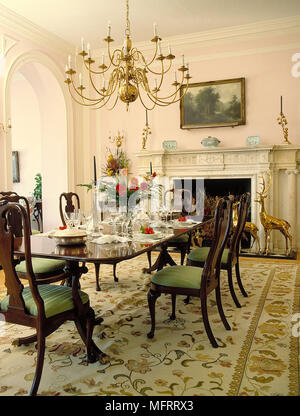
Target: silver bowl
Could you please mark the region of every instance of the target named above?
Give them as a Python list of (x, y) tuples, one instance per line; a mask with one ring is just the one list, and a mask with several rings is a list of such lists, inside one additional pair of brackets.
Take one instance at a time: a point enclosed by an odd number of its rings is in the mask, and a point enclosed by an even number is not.
[(83, 244), (86, 242), (87, 236), (74, 236), (56, 237), (56, 236), (52, 238), (54, 238), (58, 246), (59, 245), (63, 246), (78, 245)]

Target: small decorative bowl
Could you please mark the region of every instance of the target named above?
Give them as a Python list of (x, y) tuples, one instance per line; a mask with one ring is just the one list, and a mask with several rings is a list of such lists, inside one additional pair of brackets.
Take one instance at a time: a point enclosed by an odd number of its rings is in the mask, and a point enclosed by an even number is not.
[(63, 246), (67, 246), (80, 245), (85, 243), (87, 238), (87, 234), (85, 231), (73, 229), (64, 229), (66, 230), (61, 230), (57, 231), (54, 233), (49, 235), (49, 238), (51, 238), (55, 239), (57, 245)]
[(177, 148), (177, 141), (173, 140), (165, 140), (163, 143), (163, 149), (166, 150), (176, 150)]
[(247, 146), (254, 146), (259, 145), (260, 141), (260, 136), (249, 136), (247, 139), (246, 144), (247, 142)]
[(208, 136), (208, 138), (204, 138), (201, 142), (201, 144), (205, 147), (217, 147), (219, 145), (220, 141), (215, 137)]

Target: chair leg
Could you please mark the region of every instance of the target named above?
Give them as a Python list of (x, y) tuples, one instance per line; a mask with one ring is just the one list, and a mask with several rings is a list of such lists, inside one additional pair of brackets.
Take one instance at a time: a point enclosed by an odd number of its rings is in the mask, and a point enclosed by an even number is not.
[(235, 265), (235, 269), (237, 281), (239, 287), (241, 292), (242, 293), (244, 297), (248, 297), (248, 296), (242, 284), (240, 273), (239, 264), (239, 262), (238, 261)]
[(148, 302), (151, 319), (151, 329), (149, 333), (147, 335), (148, 338), (152, 338), (154, 337), (155, 327), (155, 304), (157, 299), (160, 295), (160, 293), (156, 291), (154, 291), (150, 289), (148, 293)]
[(241, 306), (236, 296), (233, 285), (232, 274), (232, 269), (230, 266), (227, 270), (228, 276), (228, 281), (230, 292), (235, 304), (238, 308), (241, 308)]
[(113, 264), (113, 271), (114, 281), (117, 282), (119, 281), (117, 276), (116, 275), (116, 271), (117, 263)]
[(220, 316), (226, 330), (231, 330), (231, 328), (225, 316), (222, 304), (221, 298), (220, 285), (218, 285), (215, 290), (216, 294), (216, 300), (219, 313)]
[(175, 320), (176, 318), (176, 294), (172, 294), (171, 296), (172, 300), (172, 313), (170, 317), (171, 320)]
[(95, 263), (95, 267), (96, 283), (96, 291), (101, 291), (99, 276), (100, 276), (100, 263)]
[(206, 297), (201, 297), (201, 308), (204, 326), (209, 340), (214, 348), (218, 348), (218, 345), (212, 332), (209, 321), (208, 317), (207, 308), (207, 301)]
[(151, 251), (147, 251), (147, 256), (148, 260), (149, 268), (151, 268)]
[(186, 248), (182, 248), (181, 251), (181, 265), (185, 264), (184, 263), (185, 256), (186, 254), (186, 250), (187, 252)]
[(92, 351), (92, 338), (95, 320), (95, 315), (94, 311), (91, 307), (88, 314), (88, 316), (86, 326), (86, 340), (87, 356), (88, 362), (91, 363), (95, 362), (97, 358), (95, 356)]
[(37, 334), (38, 348), (37, 357), (36, 370), (34, 380), (31, 388), (30, 395), (31, 396), (36, 396), (40, 382), (41, 377), (43, 368), (44, 361), (45, 345), (45, 336), (40, 332), (42, 331), (38, 331)]

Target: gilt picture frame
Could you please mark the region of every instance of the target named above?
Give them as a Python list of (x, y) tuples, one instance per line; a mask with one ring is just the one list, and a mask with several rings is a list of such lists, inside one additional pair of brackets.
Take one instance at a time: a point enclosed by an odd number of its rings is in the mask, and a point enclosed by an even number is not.
[[(246, 124), (245, 97), (245, 78), (235, 78), (231, 79), (203, 82), (190, 84), (189, 88), (187, 92), (180, 102), (180, 129), (188, 129), (214, 127), (223, 127), (228, 126), (232, 127)], [(186, 88), (183, 84), (182, 88)]]
[(19, 160), (19, 155), (18, 151), (13, 151), (12, 154), (12, 169), (13, 183), (19, 183), (20, 181), (20, 177)]

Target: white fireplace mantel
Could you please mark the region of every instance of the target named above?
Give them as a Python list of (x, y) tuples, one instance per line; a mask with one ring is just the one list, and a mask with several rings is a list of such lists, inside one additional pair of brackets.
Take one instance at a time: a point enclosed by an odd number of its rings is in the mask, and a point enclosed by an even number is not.
[[(142, 151), (135, 155), (138, 159), (137, 173), (142, 175), (149, 171), (150, 161), (154, 170), (160, 177), (167, 177), (171, 180), (177, 178), (194, 178), (199, 177), (207, 179), (242, 178), (251, 178), (251, 221), (257, 224), (260, 229), (260, 235), (263, 240), (263, 230), (259, 218), (259, 204), (255, 202), (256, 193), (260, 186), (260, 176), (264, 175), (268, 179), (267, 172), (271, 172), (272, 180), (268, 199), (266, 203), (266, 209), (269, 214), (279, 218), (283, 218), (290, 222), (294, 248), (300, 249), (300, 210), (297, 211), (297, 203), (300, 199), (300, 178), (296, 176), (300, 170), (300, 146), (294, 145), (279, 145), (267, 146), (262, 145), (250, 147), (227, 147), (205, 148), (193, 150), (155, 151)], [(283, 247), (284, 239), (277, 231), (272, 233), (272, 243), (274, 248)], [(299, 191), (297, 196), (297, 187)]]

